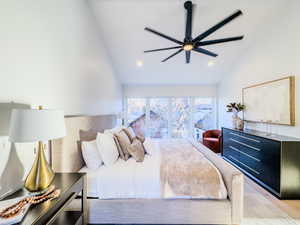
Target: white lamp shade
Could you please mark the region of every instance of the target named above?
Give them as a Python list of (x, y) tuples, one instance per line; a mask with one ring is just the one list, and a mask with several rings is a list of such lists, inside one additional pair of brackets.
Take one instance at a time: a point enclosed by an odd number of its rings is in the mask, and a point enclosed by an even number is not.
[(60, 138), (65, 136), (66, 132), (65, 131), (64, 112), (60, 110), (46, 110), (24, 109), (14, 109), (12, 112), (11, 117), (9, 133), (9, 138), (11, 142), (25, 142), (46, 141)]

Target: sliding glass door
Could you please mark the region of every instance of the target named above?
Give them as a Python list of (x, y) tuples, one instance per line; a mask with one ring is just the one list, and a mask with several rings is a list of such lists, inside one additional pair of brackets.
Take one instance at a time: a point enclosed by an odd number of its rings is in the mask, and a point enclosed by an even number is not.
[(188, 137), (190, 132), (190, 118), (191, 120), (190, 103), (189, 98), (185, 97), (183, 98), (171, 98), (171, 122), (171, 137), (174, 138), (181, 138)]
[(137, 133), (153, 138), (183, 138), (192, 136), (199, 140), (202, 136), (202, 133), (206, 130), (213, 129), (216, 127), (215, 110), (215, 98), (191, 97), (156, 97), (154, 98), (126, 98), (125, 105), (127, 114), (127, 118), (126, 120), (127, 124), (133, 127)]
[(215, 100), (212, 98), (194, 98), (194, 105), (193, 110), (194, 108), (193, 115), (193, 132), (196, 139), (200, 139), (202, 137), (202, 133), (207, 130), (216, 128), (216, 124), (215, 117), (216, 117), (215, 112), (214, 105), (215, 107)]
[(126, 112), (126, 117), (125, 119), (127, 124), (133, 127), (136, 133), (140, 135), (146, 135), (147, 130), (146, 127), (146, 108), (147, 99), (143, 98), (128, 98), (126, 102), (127, 109)]
[(152, 138), (165, 138), (169, 136), (168, 127), (169, 121), (168, 117), (169, 117), (168, 113), (169, 107), (169, 103), (168, 98), (152, 98), (150, 99), (149, 100), (149, 114), (150, 114), (148, 130), (149, 128), (149, 136)]

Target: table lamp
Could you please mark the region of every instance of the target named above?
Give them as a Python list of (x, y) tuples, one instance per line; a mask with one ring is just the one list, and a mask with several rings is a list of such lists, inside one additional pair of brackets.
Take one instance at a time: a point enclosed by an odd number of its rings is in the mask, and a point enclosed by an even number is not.
[(38, 109), (15, 109), (12, 111), (10, 125), (9, 134), (9, 138), (11, 142), (21, 143), (24, 142), (38, 142), (38, 150), (32, 167), (25, 181), (24, 185), (27, 190), (31, 192), (39, 192), (47, 190), (47, 189), (53, 180), (54, 176), (54, 173), (47, 161), (44, 152), (45, 147), (44, 142), (47, 141), (64, 137), (65, 135), (65, 130), (64, 115), (63, 111), (59, 110), (44, 110), (40, 105)]

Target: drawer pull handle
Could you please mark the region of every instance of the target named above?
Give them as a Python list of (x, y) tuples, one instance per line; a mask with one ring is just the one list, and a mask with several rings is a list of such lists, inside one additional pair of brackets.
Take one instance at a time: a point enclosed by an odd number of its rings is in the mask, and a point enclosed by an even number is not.
[(260, 159), (258, 159), (242, 151), (241, 151), (238, 149), (232, 146), (228, 146), (235, 151), (236, 151), (247, 156), (252, 159), (257, 161), (260, 162)]
[(260, 173), (252, 168), (243, 163), (234, 157), (230, 155), (229, 156), (229, 157), (241, 164), (255, 173), (259, 175)]
[(247, 137), (246, 137), (242, 135), (237, 134), (232, 132), (230, 132), (230, 134), (243, 138), (249, 140), (259, 143), (261, 142), (261, 141)]
[(232, 138), (230, 138), (230, 140), (242, 145), (255, 150), (258, 151), (262, 150), (261, 149), (254, 147), (250, 145), (244, 143), (236, 140)]

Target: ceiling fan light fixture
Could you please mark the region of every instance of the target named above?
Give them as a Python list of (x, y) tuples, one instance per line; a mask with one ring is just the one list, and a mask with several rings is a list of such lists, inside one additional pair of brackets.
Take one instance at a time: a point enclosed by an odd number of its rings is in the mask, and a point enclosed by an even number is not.
[[(154, 34), (170, 41), (177, 44), (176, 46), (156, 49), (148, 50), (144, 51), (144, 53), (162, 51), (176, 49), (180, 49), (175, 52), (166, 58), (161, 61), (165, 62), (175, 56), (185, 51), (186, 63), (190, 63), (191, 52), (195, 52), (217, 58), (218, 54), (217, 54), (206, 49), (201, 47), (205, 46), (235, 41), (242, 40), (244, 36), (238, 36), (218, 39), (210, 40), (204, 40), (209, 36), (233, 20), (242, 15), (242, 11), (238, 10), (215, 25), (211, 27), (207, 30), (197, 36), (193, 38), (192, 35), (192, 26), (193, 4), (191, 1), (187, 1), (183, 4), (186, 11), (186, 18), (185, 35), (183, 41), (177, 39), (169, 36), (165, 34), (145, 26), (145, 30)], [(209, 67), (213, 65), (212, 63), (209, 63)]]
[(184, 50), (186, 51), (190, 51), (194, 48), (193, 44), (185, 44), (183, 47)]

